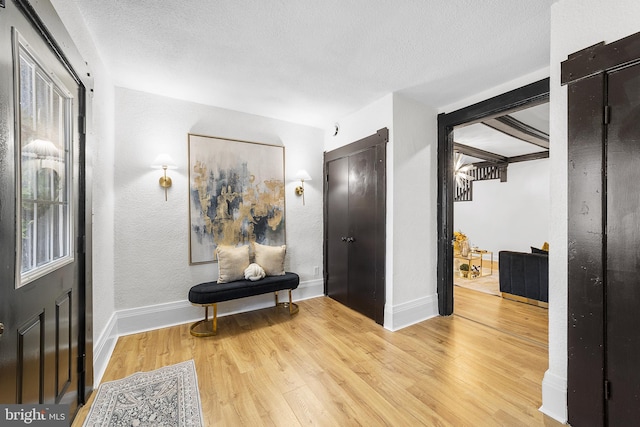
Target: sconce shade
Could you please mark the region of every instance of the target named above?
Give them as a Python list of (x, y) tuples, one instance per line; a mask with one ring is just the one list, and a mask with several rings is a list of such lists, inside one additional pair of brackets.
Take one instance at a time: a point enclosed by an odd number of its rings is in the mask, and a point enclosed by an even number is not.
[(170, 155), (165, 153), (163, 153), (158, 155), (152, 163), (151, 167), (155, 169), (164, 169), (162, 168), (171, 169), (176, 169), (177, 165)]
[(300, 171), (299, 169), (295, 175), (295, 179), (298, 180), (304, 181), (308, 181), (312, 180), (312, 179), (306, 170), (302, 169)]

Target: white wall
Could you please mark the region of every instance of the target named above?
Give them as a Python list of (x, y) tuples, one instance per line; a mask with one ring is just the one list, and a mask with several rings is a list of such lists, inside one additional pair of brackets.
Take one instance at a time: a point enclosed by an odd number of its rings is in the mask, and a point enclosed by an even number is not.
[(395, 330), (437, 315), (436, 272), (437, 221), (435, 208), (437, 201), (437, 130), (436, 111), (399, 94), (390, 94), (352, 114), (339, 120), (340, 133), (333, 137), (333, 128), (325, 134), (325, 150), (330, 151), (369, 136), (384, 127), (389, 128), (390, 140), (387, 146), (387, 216), (385, 329)]
[(549, 159), (539, 160), (509, 164), (507, 173), (508, 181), (501, 183), (499, 179), (473, 182), (473, 200), (469, 202), (454, 202), (454, 229), (463, 231), (468, 237), (471, 245), (494, 252), (494, 261), (498, 261), (498, 251), (503, 250), (530, 252), (530, 246), (539, 247), (549, 240), (549, 218), (550, 212)]
[(437, 118), (435, 110), (404, 96), (393, 94), (393, 180), (390, 186), (393, 191), (393, 216), (392, 220), (393, 232), (393, 290), (392, 309), (394, 330), (437, 315)]
[(640, 2), (633, 0), (621, 0), (604, 2), (597, 0), (561, 0), (552, 6), (551, 21), (551, 76), (550, 121), (551, 183), (551, 212), (550, 241), (551, 247), (549, 264), (550, 274), (549, 305), (549, 367), (543, 382), (543, 402), (542, 411), (562, 421), (567, 419), (566, 401), (567, 377), (567, 259), (568, 244), (567, 221), (568, 206), (567, 201), (567, 88), (560, 86), (560, 64), (572, 53), (603, 41), (609, 43), (639, 31)]
[[(187, 134), (191, 133), (281, 145), (285, 145), (286, 217), (287, 256), (285, 268), (300, 273), (301, 282), (322, 278), (322, 157), (323, 135), (322, 130), (243, 113), (181, 101), (122, 88), (116, 88), (115, 211), (115, 309), (119, 310), (185, 300), (190, 287), (198, 283), (217, 279), (217, 263), (189, 266), (188, 249), (188, 185)], [(168, 193), (168, 202), (157, 182), (162, 172), (148, 167), (159, 152), (168, 152), (178, 164), (178, 169), (168, 171), (174, 183)], [(298, 168), (305, 168), (315, 180), (305, 183), (306, 206), (302, 206), (302, 200), (293, 193), (296, 183), (292, 178)], [(318, 266), (318, 275), (313, 271)]]

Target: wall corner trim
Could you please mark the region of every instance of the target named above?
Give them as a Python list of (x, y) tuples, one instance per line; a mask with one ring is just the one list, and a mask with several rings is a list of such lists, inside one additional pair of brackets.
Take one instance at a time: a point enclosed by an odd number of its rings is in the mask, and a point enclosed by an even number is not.
[(567, 379), (557, 375), (547, 370), (544, 375), (542, 383), (542, 397), (543, 403), (539, 410), (546, 415), (562, 423), (566, 424), (568, 419), (567, 404)]

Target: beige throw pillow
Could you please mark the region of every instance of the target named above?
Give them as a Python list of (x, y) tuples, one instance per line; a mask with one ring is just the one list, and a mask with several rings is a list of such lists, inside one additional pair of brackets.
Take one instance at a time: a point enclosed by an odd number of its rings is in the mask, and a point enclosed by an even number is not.
[(254, 243), (255, 262), (263, 268), (267, 276), (279, 276), (285, 274), (284, 267), (284, 263), (286, 251), (286, 245), (278, 246), (268, 246)]
[(226, 283), (244, 279), (244, 270), (250, 265), (249, 254), (249, 248), (248, 245), (237, 247), (229, 246), (218, 246), (216, 250), (217, 254), (219, 273), (218, 283)]

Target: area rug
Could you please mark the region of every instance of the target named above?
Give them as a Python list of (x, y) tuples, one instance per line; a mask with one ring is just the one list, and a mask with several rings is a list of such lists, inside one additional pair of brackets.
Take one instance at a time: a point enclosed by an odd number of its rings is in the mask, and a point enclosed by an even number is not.
[(149, 426), (194, 427), (203, 425), (201, 406), (194, 360), (188, 361), (162, 368), (153, 371), (136, 373), (126, 378), (104, 383), (100, 385), (89, 413), (83, 425), (88, 426), (135, 426), (140, 427)]
[(499, 289), (499, 275), (496, 269), (493, 270), (493, 274), (491, 274), (489, 269), (483, 269), (483, 276), (470, 279), (465, 278), (461, 278), (458, 274), (454, 274), (454, 284), (458, 286), (489, 294), (499, 296), (501, 295)]

